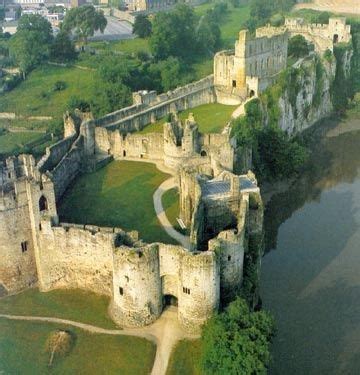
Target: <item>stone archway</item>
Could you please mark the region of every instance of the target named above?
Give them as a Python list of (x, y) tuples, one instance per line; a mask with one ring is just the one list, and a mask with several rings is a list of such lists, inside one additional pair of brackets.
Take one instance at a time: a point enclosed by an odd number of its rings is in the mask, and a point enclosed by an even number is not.
[(163, 298), (163, 308), (165, 308), (169, 306), (178, 306), (178, 283), (179, 281), (177, 276), (176, 275), (172, 275), (166, 274), (161, 277), (162, 292)]
[(178, 307), (178, 298), (170, 294), (167, 294), (163, 296), (163, 308), (166, 308), (168, 306), (173, 306)]

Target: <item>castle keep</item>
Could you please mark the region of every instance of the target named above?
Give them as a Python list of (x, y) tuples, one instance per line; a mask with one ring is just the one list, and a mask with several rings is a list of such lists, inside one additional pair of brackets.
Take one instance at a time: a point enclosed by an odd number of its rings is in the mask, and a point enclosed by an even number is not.
[[(8, 158), (0, 164), (0, 295), (11, 294), (36, 285), (44, 292), (59, 288), (79, 288), (110, 296), (109, 312), (116, 323), (129, 327), (146, 325), (156, 321), (171, 298), (178, 300), (178, 318), (184, 328), (191, 332), (198, 332), (201, 326), (218, 307), (222, 299), (231, 298), (242, 286), (244, 253), (250, 250), (260, 252), (262, 244), (263, 205), (255, 176), (250, 172), (251, 156), (237, 144), (230, 131), (230, 126), (225, 126), (221, 134), (201, 134), (192, 113), (182, 122), (177, 115), (179, 111), (212, 102), (241, 103), (265, 89), (286, 65), (288, 35), (293, 32), (286, 25), (278, 30), (268, 27), (257, 31), (256, 37), (251, 37), (247, 31), (241, 31), (234, 52), (220, 52), (214, 58), (214, 75), (167, 93), (158, 95), (154, 92), (134, 92), (134, 104), (96, 120), (90, 114), (78, 112), (64, 115), (64, 139), (48, 148), (44, 156), (37, 162), (29, 155)], [(57, 213), (57, 203), (69, 186), (79, 174), (100, 168), (113, 159), (127, 159), (152, 161), (164, 165), (175, 176), (180, 195), (180, 219), (190, 229), (189, 246), (172, 245), (156, 242), (150, 244), (143, 242), (136, 231), (127, 232), (119, 228), (60, 223)], [(324, 32), (328, 39), (336, 30), (337, 40), (332, 39), (331, 43), (347, 40), (349, 28), (335, 19)], [(139, 133), (145, 126), (169, 114), (161, 133)]]

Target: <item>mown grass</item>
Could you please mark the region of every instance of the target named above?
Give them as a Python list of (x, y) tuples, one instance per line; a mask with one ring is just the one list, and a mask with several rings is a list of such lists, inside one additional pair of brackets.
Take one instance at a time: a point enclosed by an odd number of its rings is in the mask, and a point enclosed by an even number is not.
[[(200, 133), (220, 133), (227, 123), (231, 119), (231, 115), (238, 106), (230, 106), (217, 103), (212, 103), (210, 104), (200, 105), (200, 106), (180, 112), (179, 116), (181, 120), (185, 120), (192, 112), (198, 125)], [(153, 124), (150, 124), (143, 129), (138, 133), (142, 134), (153, 133), (153, 132), (160, 133), (163, 131), (163, 125), (166, 120), (166, 116), (165, 118), (160, 119)]]
[(127, 230), (138, 230), (140, 237), (147, 242), (158, 242), (174, 243), (173, 239), (168, 236), (157, 219), (153, 204), (153, 195), (158, 186), (170, 176), (159, 171), (154, 164), (128, 161), (114, 161), (97, 172), (81, 176), (67, 192), (59, 205), (58, 211), (61, 221), (76, 223), (92, 224), (102, 226), (117, 226)]
[(176, 219), (179, 217), (179, 192), (177, 188), (173, 188), (173, 189), (168, 190), (163, 194), (162, 199), (162, 204), (168, 219), (172, 225), (176, 230), (180, 230), (181, 229)]
[(168, 367), (166, 375), (201, 375), (202, 373), (200, 367), (201, 344), (200, 340), (181, 340), (176, 346), (173, 350), (170, 358)]
[[(97, 374), (121, 374), (134, 375), (150, 373), (154, 360), (156, 348), (154, 344), (144, 339), (126, 336), (114, 336), (99, 334), (91, 334), (70, 326), (48, 323), (13, 321), (0, 319), (0, 373), (9, 374)], [(46, 341), (51, 333), (58, 329), (69, 330), (75, 338), (75, 342), (71, 351), (65, 357), (55, 358), (52, 367), (48, 367), (49, 354), (46, 350)]]
[(23, 148), (27, 143), (34, 141), (43, 137), (44, 135), (43, 133), (35, 132), (8, 132), (0, 136), (0, 154), (6, 154), (14, 152), (19, 149)]
[[(84, 70), (74, 67), (63, 67), (47, 65), (43, 65), (29, 74), (26, 80), (11, 91), (1, 96), (0, 105), (0, 112), (13, 112), (26, 116), (37, 115), (52, 116), (55, 118), (61, 119), (71, 96), (77, 96), (87, 101), (91, 98), (93, 89), (95, 85), (94, 71)], [(61, 91), (54, 91), (54, 84), (58, 81), (64, 81), (67, 87)]]
[(46, 292), (41, 292), (37, 289), (30, 289), (16, 295), (4, 297), (0, 299), (0, 313), (8, 314), (40, 316), (54, 317), (72, 320), (95, 325), (105, 328), (116, 328), (115, 324), (108, 315), (107, 311), (109, 303), (109, 298), (105, 296), (101, 296), (94, 293), (77, 290), (57, 290)]

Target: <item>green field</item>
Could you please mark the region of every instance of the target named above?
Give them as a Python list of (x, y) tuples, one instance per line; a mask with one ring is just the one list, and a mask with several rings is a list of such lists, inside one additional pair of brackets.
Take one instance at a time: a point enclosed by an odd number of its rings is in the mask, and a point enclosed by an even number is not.
[[(89, 100), (92, 95), (92, 91), (95, 85), (95, 80), (93, 71), (79, 69), (74, 67), (64, 67), (45, 65), (30, 73), (26, 80), (8, 93), (1, 95), (0, 106), (0, 112), (13, 112), (27, 116), (36, 115), (51, 116), (60, 119), (65, 111), (68, 101), (71, 96), (80, 96), (84, 100)], [(67, 87), (61, 91), (54, 91), (54, 84), (58, 81), (64, 81)]]
[[(85, 374), (125, 374), (130, 375), (149, 374), (153, 364), (156, 348), (154, 344), (144, 339), (126, 336), (114, 336), (98, 334), (91, 334), (76, 328), (57, 324), (5, 320), (0, 317), (0, 374), (7, 374)], [(66, 356), (55, 359), (51, 368), (48, 367), (49, 354), (46, 350), (46, 342), (50, 334), (57, 329), (64, 329), (70, 331), (75, 339), (72, 349)]]
[(182, 340), (177, 344), (172, 353), (170, 358), (168, 367), (167, 371), (167, 375), (201, 375), (202, 373), (200, 369), (201, 344), (200, 340)]
[(77, 290), (56, 290), (44, 293), (37, 290), (39, 289), (30, 289), (16, 295), (0, 298), (0, 313), (8, 314), (42, 316), (55, 317), (67, 319), (95, 325), (105, 328), (115, 328), (116, 326), (109, 317), (107, 311), (109, 303), (109, 298), (105, 296), (101, 296), (94, 293)]
[(95, 173), (88, 174), (81, 176), (67, 192), (59, 205), (59, 213), (61, 221), (76, 223), (93, 224), (103, 226), (117, 226), (127, 230), (138, 230), (140, 237), (147, 242), (153, 242), (157, 241), (169, 243), (174, 243), (174, 240), (169, 237), (158, 222), (153, 205), (153, 195), (158, 186), (170, 176), (159, 171), (154, 164), (128, 161), (115, 161)]
[(28, 143), (42, 138), (44, 135), (43, 133), (35, 132), (8, 132), (0, 136), (0, 154), (6, 154), (15, 152), (17, 150), (22, 148)]
[[(179, 113), (180, 120), (184, 120), (189, 117), (189, 113), (193, 113), (198, 126), (201, 133), (220, 133), (227, 123), (231, 119), (231, 115), (238, 106), (231, 106), (215, 103), (202, 105), (191, 109), (189, 109)], [(153, 124), (147, 126), (138, 133), (145, 134), (155, 132), (159, 133), (163, 131), (163, 125), (166, 120), (166, 116)]]

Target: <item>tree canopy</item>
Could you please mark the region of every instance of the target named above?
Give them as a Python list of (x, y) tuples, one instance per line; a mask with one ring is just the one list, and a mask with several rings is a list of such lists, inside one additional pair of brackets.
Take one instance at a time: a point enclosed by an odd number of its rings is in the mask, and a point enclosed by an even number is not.
[(141, 14), (136, 16), (135, 21), (133, 27), (133, 34), (135, 34), (141, 38), (145, 38), (149, 36), (150, 36), (152, 29), (152, 25), (150, 21), (146, 15), (141, 15)]
[(263, 311), (257, 312), (252, 312), (244, 300), (238, 297), (237, 299), (229, 304), (225, 311), (212, 317), (205, 326), (202, 333), (202, 355), (201, 362), (204, 373), (214, 375), (226, 374), (234, 375), (266, 374), (268, 365), (270, 361), (270, 356), (269, 345), (274, 334), (274, 320), (269, 314)]
[(310, 51), (310, 46), (306, 39), (301, 35), (296, 35), (289, 39), (288, 50), (288, 55), (290, 56), (297, 57), (295, 58), (303, 57), (308, 55)]
[(153, 22), (152, 33), (150, 39), (150, 45), (152, 53), (157, 60), (164, 60), (171, 56), (179, 58), (184, 61), (189, 61), (193, 60), (198, 56), (205, 53), (212, 53), (220, 44), (220, 30), (217, 22), (227, 9), (226, 4), (215, 4), (214, 9), (207, 12), (204, 16), (199, 19), (198, 18), (192, 8), (184, 4), (180, 4), (172, 11), (167, 13), (163, 12), (156, 14)]
[(84, 5), (79, 7), (70, 9), (66, 14), (62, 26), (62, 30), (66, 32), (74, 32), (79, 40), (86, 44), (89, 37), (93, 36), (95, 32), (99, 30), (103, 33), (107, 24), (107, 21), (102, 10), (97, 11), (92, 5)]
[(10, 39), (10, 55), (15, 59), (18, 64), (20, 69), (24, 76), (27, 73), (37, 65), (46, 60), (49, 56), (50, 48), (53, 38), (51, 24), (46, 19), (39, 15), (25, 15), (20, 18), (16, 34)]

